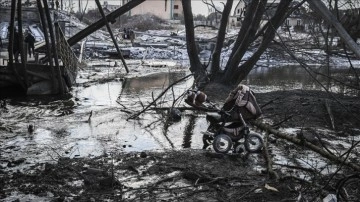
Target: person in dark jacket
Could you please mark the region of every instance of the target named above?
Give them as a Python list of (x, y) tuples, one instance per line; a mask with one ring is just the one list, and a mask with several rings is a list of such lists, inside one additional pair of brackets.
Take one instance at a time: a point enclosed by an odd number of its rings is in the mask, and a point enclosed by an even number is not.
[(27, 32), (26, 30), (27, 34), (24, 41), (27, 43), (28, 47), (29, 58), (30, 56), (31, 58), (32, 53), (34, 56), (34, 47), (35, 39), (33, 35), (27, 30)]

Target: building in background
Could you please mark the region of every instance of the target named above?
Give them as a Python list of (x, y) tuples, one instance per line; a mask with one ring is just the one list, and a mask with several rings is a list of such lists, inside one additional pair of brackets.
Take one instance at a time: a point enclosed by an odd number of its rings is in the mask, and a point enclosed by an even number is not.
[(240, 0), (235, 7), (233, 15), (230, 17), (229, 22), (231, 27), (237, 26), (235, 27), (241, 26), (241, 24), (245, 16), (245, 12), (246, 8), (250, 2), (250, 0)]
[[(299, 30), (303, 30), (304, 24), (304, 22), (303, 17), (306, 12), (307, 11), (303, 8), (305, 7), (300, 6), (293, 11), (291, 15), (290, 14), (284, 22), (283, 27), (292, 28), (296, 28)], [(233, 16), (231, 16), (229, 20), (230, 26), (234, 26), (237, 27), (241, 26), (242, 23), (244, 19), (246, 12), (246, 10), (251, 1), (252, 0), (240, 0), (236, 6), (235, 7), (234, 11)], [(261, 25), (261, 26), (265, 25), (268, 21), (274, 15), (279, 4), (279, 1), (274, 0), (276, 1), (267, 2), (266, 6), (265, 10), (266, 10), (262, 18)], [(292, 1), (290, 7), (295, 7), (300, 2), (296, 1)]]
[[(146, 1), (129, 11), (129, 15), (131, 16), (135, 15), (152, 14), (157, 16), (165, 20), (176, 20), (180, 18), (183, 14), (183, 9), (182, 5), (181, 0), (158, 0), (156, 1)], [(123, 1), (123, 5), (130, 1), (128, 0), (121, 0)]]
[(117, 9), (121, 7), (120, 5), (113, 5), (108, 3), (108, 1), (104, 1), (103, 5), (102, 6), (103, 9), (105, 13), (109, 13), (112, 12)]

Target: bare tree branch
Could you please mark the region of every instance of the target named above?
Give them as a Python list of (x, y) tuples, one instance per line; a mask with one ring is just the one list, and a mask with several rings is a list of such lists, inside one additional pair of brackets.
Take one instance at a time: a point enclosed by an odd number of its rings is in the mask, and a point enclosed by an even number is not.
[(209, 6), (215, 10), (215, 12), (222, 14), (222, 12), (216, 8), (215, 4), (214, 4), (213, 0), (211, 0), (211, 3), (208, 3), (207, 0), (202, 0), (203, 3)]
[(145, 107), (144, 108), (144, 109), (137, 113), (133, 115), (128, 118), (127, 119), (127, 120), (136, 118), (137, 117), (141, 114), (143, 113), (153, 105), (155, 104), (157, 100), (161, 98), (165, 93), (175, 85), (178, 83), (182, 82), (183, 81), (192, 76), (194, 75), (192, 74), (190, 74), (176, 81), (170, 85), (164, 90), (163, 91), (160, 95), (149, 104)]

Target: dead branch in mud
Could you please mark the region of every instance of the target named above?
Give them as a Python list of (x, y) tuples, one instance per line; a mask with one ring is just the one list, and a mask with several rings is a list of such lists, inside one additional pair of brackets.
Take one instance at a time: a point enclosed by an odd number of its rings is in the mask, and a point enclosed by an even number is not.
[(207, 189), (201, 188), (203, 189), (193, 190), (190, 192), (185, 193), (174, 198), (174, 200), (178, 199), (179, 198), (183, 198), (181, 199), (186, 198), (187, 198), (196, 194), (204, 192), (209, 192), (214, 190), (210, 189)]
[(324, 102), (327, 112), (328, 113), (331, 124), (332, 129), (335, 130), (335, 123), (334, 116), (333, 116), (329, 102), (326, 98)]
[(92, 118), (93, 111), (91, 110), (89, 114), (89, 116), (87, 122), (91, 122), (91, 116)]
[(279, 97), (278, 97), (274, 99), (269, 101), (270, 102), (268, 102), (264, 104), (260, 107), (262, 109), (266, 107), (266, 106), (271, 104), (275, 102), (274, 101), (278, 100), (279, 99), (281, 98)]
[(268, 141), (269, 133), (267, 132), (265, 136), (264, 143), (264, 148), (263, 153), (267, 166), (267, 170), (270, 177), (271, 178), (275, 179), (276, 180), (280, 179), (279, 178), (278, 174), (272, 169), (272, 161), (268, 151), (269, 151), (268, 145)]
[(299, 139), (300, 138), (293, 137), (287, 134), (274, 129), (269, 125), (261, 122), (262, 121), (257, 120), (253, 122), (253, 125), (257, 126), (257, 127), (274, 135), (278, 137), (279, 138), (284, 139), (295, 144), (300, 146), (304, 146), (309, 149), (332, 161), (336, 163), (337, 164), (342, 164), (347, 166), (359, 172), (360, 172), (360, 165), (347, 161), (343, 157), (339, 156), (341, 157), (336, 156), (309, 142), (308, 141)]
[(175, 197), (174, 199), (179, 198), (189, 197), (198, 193), (214, 191), (214, 189), (207, 188), (207, 189), (202, 187), (200, 188), (195, 187), (192, 185), (187, 185), (189, 186), (172, 187), (170, 188), (166, 186), (164, 187), (157, 187), (155, 186), (134, 188), (127, 190), (123, 191), (123, 193), (130, 192), (136, 192), (132, 194), (138, 196), (136, 197), (131, 201), (136, 201), (136, 199), (143, 197), (150, 194), (150, 196), (153, 191), (159, 191), (172, 192), (178, 190), (178, 191), (182, 190), (184, 191), (183, 194), (181, 194)]
[(284, 176), (280, 178), (280, 181), (284, 181), (288, 180), (292, 179), (290, 180), (295, 180), (303, 183), (309, 185), (313, 186), (317, 186), (318, 187), (319, 185), (313, 183), (315, 182), (311, 182), (306, 180), (305, 179), (294, 176), (290, 175), (292, 176)]
[(254, 191), (260, 187), (258, 186), (256, 186), (254, 187), (248, 191), (246, 192), (241, 196), (236, 198), (237, 201), (238, 199), (238, 201), (243, 198), (250, 194)]
[(319, 141), (320, 145), (330, 154), (335, 155), (325, 144), (321, 137), (319, 137), (319, 136), (314, 130), (313, 134), (314, 133), (316, 137)]
[(301, 167), (301, 166), (288, 165), (284, 164), (275, 163), (272, 165), (278, 165), (276, 166), (284, 167), (292, 169), (300, 170), (311, 173), (315, 173), (318, 172), (314, 169)]
[[(194, 110), (198, 111), (211, 112), (217, 111), (217, 110), (205, 108), (199, 107), (196, 108), (192, 107), (177, 107), (175, 108), (181, 111), (189, 110), (192, 111), (196, 111)], [(147, 110), (161, 110), (166, 111), (171, 109), (174, 107), (152, 107)]]
[[(154, 191), (167, 192), (171, 192), (177, 190), (182, 190), (186, 196), (190, 196), (200, 192), (208, 192), (219, 191), (219, 185), (224, 184), (229, 184), (229, 187), (234, 187), (228, 182), (229, 178), (225, 177), (211, 177), (202, 172), (190, 171), (185, 168), (181, 168), (177, 167), (182, 171), (174, 176), (168, 176), (142, 187), (125, 190), (121, 193), (131, 192), (136, 198), (143, 197), (149, 197)], [(190, 181), (194, 184), (183, 186), (177, 186), (173, 187), (168, 185), (164, 185), (161, 183), (165, 183), (177, 180), (185, 179)], [(251, 186), (257, 188), (261, 187), (254, 183), (248, 184), (240, 184), (241, 187), (247, 186)], [(247, 193), (242, 197), (245, 197), (256, 189), (252, 189), (253, 190)], [(227, 199), (223, 201), (228, 201)], [(178, 196), (180, 197), (184, 195)]]
[(341, 155), (342, 158), (345, 155), (344, 161), (336, 170), (327, 181), (325, 184), (326, 185), (323, 185), (322, 189), (323, 189), (327, 186), (328, 186), (330, 182), (335, 176), (343, 167), (344, 166), (344, 162), (350, 157), (350, 152), (360, 143), (358, 142), (353, 142), (352, 146), (350, 147), (348, 151)]
[(121, 111), (128, 114), (131, 114), (134, 113), (128, 110), (122, 109), (119, 110)]
[[(172, 181), (176, 179), (174, 178), (178, 178), (180, 176), (180, 172), (179, 174), (177, 174), (173, 176), (167, 176), (149, 185), (147, 188), (148, 191), (152, 191), (153, 189), (157, 189), (157, 185), (158, 186), (162, 183)], [(168, 188), (166, 187), (162, 189), (168, 190)]]
[(157, 123), (162, 122), (162, 119), (157, 119), (159, 120), (156, 120), (152, 122), (145, 126), (145, 128), (147, 128), (154, 129), (152, 128), (151, 127), (151, 126), (156, 124)]
[(115, 102), (117, 103), (125, 109), (121, 109), (119, 110), (128, 114), (130, 114), (134, 113), (134, 111), (130, 109), (129, 109), (118, 100)]
[(127, 122), (129, 119), (133, 119), (137, 117), (143, 113), (149, 108), (153, 105), (157, 103), (155, 102), (162, 97), (168, 90), (178, 83), (179, 83), (185, 80), (191, 76), (193, 76), (193, 74), (190, 74), (174, 82), (170, 85), (164, 90), (160, 93), (160, 95), (144, 108), (144, 109), (137, 113), (133, 115), (128, 118), (127, 117)]
[(291, 115), (287, 117), (286, 117), (281, 121), (277, 123), (275, 123), (271, 126), (273, 127), (277, 127), (281, 125), (282, 123), (286, 122), (294, 117), (296, 115)]

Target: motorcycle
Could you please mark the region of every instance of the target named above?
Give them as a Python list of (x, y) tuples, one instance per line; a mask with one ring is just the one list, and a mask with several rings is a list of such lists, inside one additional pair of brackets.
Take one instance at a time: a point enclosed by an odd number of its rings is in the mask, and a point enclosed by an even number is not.
[[(262, 150), (263, 146), (263, 139), (259, 134), (252, 132), (243, 117), (241, 110), (237, 110), (235, 106), (231, 108), (231, 110), (226, 111), (218, 108), (208, 100), (206, 94), (199, 91), (188, 91), (187, 99), (184, 101), (189, 105), (199, 109), (207, 109), (216, 112), (207, 113), (206, 118), (209, 124), (208, 129), (204, 132), (202, 132), (203, 136), (202, 138), (204, 145), (203, 149), (209, 148), (208, 146), (212, 145), (214, 150), (219, 153), (227, 153), (231, 150), (233, 150), (233, 153), (240, 153), (246, 150), (247, 152), (252, 153), (258, 152)], [(236, 119), (234, 119), (232, 114), (236, 113)]]
[(231, 150), (233, 150), (233, 153), (241, 153), (245, 151), (245, 150), (250, 153), (255, 153), (261, 151), (263, 147), (263, 141), (262, 137), (258, 134), (251, 131), (248, 125), (243, 118), (241, 114), (239, 114), (240, 120), (232, 120), (230, 113), (222, 110), (214, 113), (207, 113), (206, 120), (210, 123), (206, 131), (202, 132), (203, 136), (204, 149), (205, 149), (212, 144), (214, 150), (219, 153), (227, 153)]

